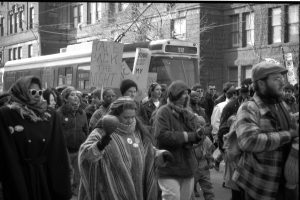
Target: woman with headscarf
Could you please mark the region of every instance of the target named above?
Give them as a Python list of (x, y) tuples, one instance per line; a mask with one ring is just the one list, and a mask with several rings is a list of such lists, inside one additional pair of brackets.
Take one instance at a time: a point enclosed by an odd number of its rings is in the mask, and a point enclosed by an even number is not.
[[(125, 96), (117, 99), (111, 105), (108, 114), (101, 118), (95, 128), (84, 143), (81, 145), (79, 153), (79, 166), (81, 178), (79, 197), (80, 200), (86, 199), (93, 200), (103, 199), (108, 200), (157, 200), (157, 183), (154, 172), (154, 158), (159, 159), (165, 156), (170, 156), (168, 151), (162, 150), (157, 150), (153, 147), (152, 142), (153, 138), (142, 124), (136, 117), (136, 112), (137, 106), (135, 102), (132, 98)], [(112, 118), (111, 122), (107, 123), (107, 118)]]
[(33, 76), (27, 76), (19, 79), (10, 89), (9, 92), (11, 96), (11, 104), (0, 108), (0, 155), (1, 159), (0, 166), (0, 181), (3, 187), (4, 199), (11, 200), (15, 199), (30, 200), (65, 200), (70, 199), (71, 195), (69, 169), (66, 147), (62, 133), (59, 116), (54, 112), (47, 110), (47, 103), (41, 99), (42, 92), (40, 80)]

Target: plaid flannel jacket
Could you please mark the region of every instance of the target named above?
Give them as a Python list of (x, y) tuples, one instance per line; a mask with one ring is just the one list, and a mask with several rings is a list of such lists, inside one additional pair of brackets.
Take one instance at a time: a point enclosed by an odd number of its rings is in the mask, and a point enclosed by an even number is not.
[(262, 200), (275, 200), (278, 193), (279, 184), (283, 177), (283, 152), (281, 147), (291, 141), (291, 135), (289, 131), (278, 131), (278, 130), (275, 118), (270, 111), (266, 104), (263, 103), (259, 96), (255, 94), (253, 100), (243, 103), (240, 107), (237, 114), (237, 127), (236, 131), (238, 140), (238, 144), (243, 153), (236, 169), (231, 179), (234, 181), (249, 194), (252, 198)]

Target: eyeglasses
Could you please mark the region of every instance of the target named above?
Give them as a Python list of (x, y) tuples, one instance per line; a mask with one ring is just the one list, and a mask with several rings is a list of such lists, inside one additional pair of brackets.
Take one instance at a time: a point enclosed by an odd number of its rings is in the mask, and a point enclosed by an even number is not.
[(31, 89), (29, 90), (31, 95), (34, 96), (37, 94), (39, 94), (39, 96), (41, 96), (43, 92), (42, 90)]
[(216, 90), (216, 88), (210, 88), (210, 90)]

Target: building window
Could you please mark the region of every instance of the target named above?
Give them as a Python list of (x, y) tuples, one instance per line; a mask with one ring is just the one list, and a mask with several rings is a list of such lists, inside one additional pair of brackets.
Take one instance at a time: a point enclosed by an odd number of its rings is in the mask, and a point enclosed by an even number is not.
[(9, 58), (8, 58), (10, 62), (12, 59), (12, 49), (9, 49)]
[(243, 32), (244, 32), (243, 42), (243, 46), (253, 46), (254, 44), (254, 13), (246, 13), (244, 16), (244, 28)]
[(245, 66), (241, 66), (241, 82), (248, 78), (251, 78), (252, 68), (252, 66), (251, 65), (247, 65)]
[(269, 43), (280, 43), (281, 41), (281, 8), (273, 8), (275, 9), (271, 9), (271, 18), (270, 35), (270, 39)]
[(287, 40), (288, 42), (295, 41), (299, 41), (299, 5), (290, 5), (292, 6), (288, 6), (287, 15), (288, 13), (287, 22)]
[(14, 21), (13, 14), (10, 14), (9, 18), (9, 22), (10, 34), (14, 33), (13, 32), (13, 26), (14, 22), (13, 19)]
[(19, 17), (18, 13), (15, 13), (14, 16), (14, 33), (17, 33), (17, 30), (19, 22), (18, 15)]
[(83, 5), (76, 5), (78, 6), (74, 6), (73, 9), (73, 27), (77, 27), (77, 25), (83, 21)]
[(22, 58), (23, 54), (22, 56), (23, 52), (22, 51), (22, 47), (18, 47), (18, 59), (22, 59)]
[(102, 3), (96, 3), (96, 19), (99, 20), (102, 18)]
[(28, 58), (32, 57), (33, 55), (33, 46), (32, 45), (28, 45)]
[(129, 5), (129, 3), (119, 3), (118, 5), (118, 9), (115, 9), (119, 12), (121, 12), (126, 10), (126, 9)]
[(32, 29), (33, 28), (34, 20), (34, 8), (32, 7), (30, 8), (29, 17), (29, 28)]
[(24, 17), (24, 13), (25, 12), (21, 11), (19, 13), (19, 27), (22, 31), (23, 29), (23, 25)]
[(230, 15), (231, 27), (231, 47), (238, 47), (239, 45), (239, 15), (232, 15), (231, 17)]
[(17, 48), (13, 48), (13, 60), (16, 60), (17, 58)]
[(92, 20), (92, 3), (88, 2), (87, 2), (87, 24), (91, 24)]
[(185, 39), (186, 37), (186, 18), (178, 18), (180, 19), (176, 19), (172, 20), (171, 24), (173, 24), (171, 29), (172, 31), (172, 37), (178, 39)]
[(0, 36), (4, 36), (4, 17), (0, 16)]
[(238, 67), (236, 66), (231, 66), (229, 67), (228, 68), (228, 80), (236, 85), (238, 85)]

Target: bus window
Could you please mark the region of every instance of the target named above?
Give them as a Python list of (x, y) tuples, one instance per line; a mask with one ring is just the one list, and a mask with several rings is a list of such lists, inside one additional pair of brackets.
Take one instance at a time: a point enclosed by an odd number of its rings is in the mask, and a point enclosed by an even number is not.
[(72, 85), (72, 67), (62, 67), (58, 69), (58, 86), (63, 85)]
[(196, 72), (195, 65), (192, 59), (187, 59), (183, 58), (177, 59), (173, 59), (167, 58), (169, 59), (163, 59), (164, 66), (165, 66), (168, 73), (172, 80), (180, 80), (184, 81), (187, 85), (192, 86), (195, 82), (195, 76)]
[(172, 81), (177, 80), (183, 80), (187, 85), (191, 86), (195, 84), (195, 74), (197, 74), (196, 68), (197, 64), (196, 59), (183, 58), (161, 57), (152, 57), (150, 65), (150, 69), (149, 72), (156, 72), (157, 74), (157, 82), (162, 83), (169, 85)]
[(77, 73), (77, 88), (80, 90), (85, 90), (89, 89), (90, 85), (89, 82), (90, 66), (86, 65), (82, 66), (78, 66)]
[(128, 57), (130, 58), (123, 58), (122, 62), (123, 61), (125, 61), (127, 65), (130, 69), (132, 71), (133, 70), (134, 60), (136, 58), (132, 57)]

